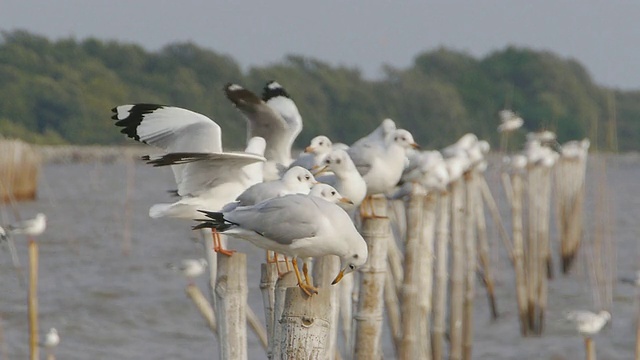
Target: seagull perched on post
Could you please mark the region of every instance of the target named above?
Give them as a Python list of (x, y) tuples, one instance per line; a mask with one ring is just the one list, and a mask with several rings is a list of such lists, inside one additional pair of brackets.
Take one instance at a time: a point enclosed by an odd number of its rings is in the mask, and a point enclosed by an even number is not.
[(6, 238), (7, 233), (12, 235), (15, 234), (21, 234), (31, 236), (37, 236), (41, 234), (45, 231), (46, 227), (46, 215), (42, 213), (38, 213), (35, 218), (29, 219), (13, 224), (9, 225), (6, 230), (5, 236)]

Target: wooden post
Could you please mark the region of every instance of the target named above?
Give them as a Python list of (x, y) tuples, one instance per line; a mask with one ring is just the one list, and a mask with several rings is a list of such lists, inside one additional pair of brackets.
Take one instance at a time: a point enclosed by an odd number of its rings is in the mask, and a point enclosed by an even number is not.
[(330, 329), (331, 307), (330, 303), (331, 293), (327, 288), (321, 289), (318, 294), (309, 297), (296, 286), (287, 288), (285, 295), (284, 308), (280, 322), (282, 323), (281, 344), (282, 351), (280, 359), (299, 359), (322, 360), (326, 359), (328, 354), (328, 340)]
[[(326, 359), (334, 360), (337, 349), (337, 338), (339, 323), (340, 287), (336, 285), (331, 285), (331, 283), (340, 270), (340, 261), (339, 257), (333, 255), (327, 255), (316, 260), (313, 268), (314, 272), (315, 285), (324, 292), (329, 292), (329, 330), (326, 348)], [(351, 277), (352, 275), (347, 276)]]
[(286, 292), (288, 288), (297, 287), (297, 279), (293, 271), (290, 271), (278, 279), (274, 292), (275, 296), (274, 309), (274, 324), (272, 331), (269, 335), (270, 341), (272, 345), (272, 351), (268, 353), (270, 359), (282, 359), (284, 355), (283, 351), (283, 338), (282, 334), (283, 330), (283, 325), (281, 320), (285, 305)]
[(497, 306), (495, 297), (494, 286), (494, 281), (493, 274), (490, 262), (490, 248), (487, 233), (485, 212), (481, 194), (478, 187), (481, 178), (485, 177), (479, 172), (474, 179), (476, 187), (476, 198), (474, 199), (475, 209), (476, 227), (478, 239), (478, 245), (477, 249), (483, 276), (483, 281), (486, 288), (488, 301), (491, 313), (492, 320), (496, 320), (498, 316)]
[(355, 317), (356, 334), (355, 339), (355, 359), (359, 360), (380, 359), (380, 342), (382, 330), (384, 301), (383, 296), (384, 285), (387, 267), (387, 252), (390, 233), (389, 221), (386, 217), (386, 198), (377, 196), (372, 198), (372, 205), (376, 214), (382, 218), (369, 218), (364, 221), (362, 233), (367, 243), (369, 252), (367, 263), (361, 269), (361, 283), (358, 306), (358, 311)]
[(221, 359), (232, 359), (247, 360), (246, 314), (247, 294), (246, 254), (236, 252), (233, 256), (219, 255), (218, 260), (218, 266), (216, 284), (215, 288), (216, 304), (215, 308), (217, 317), (218, 327), (219, 351)]
[(423, 228), (423, 208), (424, 198), (426, 194), (424, 190), (420, 185), (414, 184), (410, 198), (407, 204), (407, 238), (405, 244), (404, 279), (402, 287), (402, 310), (401, 317), (402, 339), (400, 343), (399, 359), (408, 360), (421, 358), (421, 348), (420, 341), (425, 341), (420, 336), (420, 321), (419, 296), (426, 296), (419, 287), (419, 264), (423, 259), (424, 254), (420, 252), (420, 245)]
[(549, 272), (552, 268), (549, 233), (551, 185), (550, 180), (550, 167), (541, 167), (538, 206), (539, 211), (538, 222), (538, 240), (540, 244), (539, 252), (540, 256), (538, 266), (538, 274), (537, 295), (538, 309), (536, 322), (539, 335), (544, 331), (544, 318), (548, 295), (548, 279), (551, 274)]
[(270, 359), (273, 349), (273, 339), (271, 335), (273, 334), (275, 318), (274, 320), (275, 294), (275, 288), (278, 277), (277, 263), (263, 263), (261, 266), (261, 274), (260, 287), (262, 295), (264, 309), (266, 328), (268, 339), (267, 354)]
[(217, 333), (215, 318), (213, 309), (210, 303), (206, 299), (205, 297), (197, 286), (193, 284), (189, 284), (185, 289), (186, 294), (192, 301), (202, 316), (205, 320), (210, 330), (215, 334)]
[(538, 233), (539, 204), (541, 200), (539, 198), (540, 170), (540, 166), (532, 166), (528, 168), (527, 177), (527, 202), (528, 208), (527, 215), (527, 232), (528, 234), (526, 242), (525, 262), (527, 278), (526, 285), (527, 283), (528, 324), (529, 328), (534, 334), (538, 334), (537, 318), (538, 304), (537, 289), (539, 272), (538, 274), (540, 258)]
[(448, 192), (443, 192), (440, 197), (439, 208), (439, 214), (437, 228), (437, 239), (435, 248), (436, 256), (436, 273), (435, 278), (436, 282), (435, 287), (433, 310), (432, 349), (433, 359), (438, 360), (442, 359), (444, 352), (444, 341), (446, 308), (446, 300), (448, 280), (447, 267), (449, 235), (450, 201)]
[(477, 249), (476, 237), (475, 202), (476, 193), (475, 180), (476, 175), (473, 169), (465, 174), (465, 188), (464, 237), (465, 264), (466, 268), (465, 285), (463, 305), (463, 321), (462, 348), (463, 346), (462, 358), (468, 360), (472, 360), (472, 353), (474, 322), (473, 323), (476, 270), (476, 247)]
[(353, 348), (352, 340), (353, 336), (353, 328), (352, 326), (353, 320), (354, 296), (353, 298), (354, 290), (355, 278), (359, 274), (353, 273), (352, 276), (346, 276), (336, 285), (340, 287), (339, 294), (339, 299), (340, 303), (339, 308), (340, 312), (340, 316), (343, 332), (345, 351), (346, 354), (352, 354), (354, 349)]
[(29, 330), (29, 340), (30, 360), (39, 360), (38, 321), (38, 296), (37, 292), (38, 286), (38, 245), (31, 237), (28, 244), (29, 262), (28, 312)]
[(419, 272), (419, 288), (423, 294), (419, 298), (420, 320), (420, 338), (423, 339), (421, 358), (430, 358), (432, 353), (431, 346), (431, 338), (430, 333), (433, 302), (434, 266), (434, 249), (436, 221), (436, 211), (438, 200), (438, 194), (431, 192), (425, 197), (423, 214), (424, 214), (421, 240), (419, 253), (423, 254), (423, 259), (419, 263), (418, 274)]
[(451, 183), (451, 219), (452, 235), (451, 239), (452, 261), (451, 272), (450, 311), (450, 343), (449, 360), (462, 360), (462, 337), (463, 315), (464, 281), (465, 260), (464, 237), (464, 223), (462, 217), (464, 213), (464, 190), (462, 178)]
[(394, 281), (393, 275), (388, 271), (385, 277), (384, 298), (386, 309), (386, 313), (396, 355), (400, 352), (400, 345), (402, 340), (401, 317), (400, 303), (399, 302), (398, 295)]
[(591, 337), (585, 335), (584, 340), (585, 344), (586, 360), (596, 360), (596, 354), (595, 343)]
[(520, 321), (521, 336), (527, 336), (529, 328), (528, 324), (527, 309), (526, 278), (524, 259), (523, 225), (522, 216), (522, 176), (517, 173), (512, 176), (513, 192), (511, 205), (512, 215), (513, 247), (513, 259), (516, 287), (516, 297)]

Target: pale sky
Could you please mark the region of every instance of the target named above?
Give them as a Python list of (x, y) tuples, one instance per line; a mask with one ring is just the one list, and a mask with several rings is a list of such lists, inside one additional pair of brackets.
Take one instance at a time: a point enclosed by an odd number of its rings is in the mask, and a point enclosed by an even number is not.
[(23, 29), (53, 39), (73, 37), (79, 40), (89, 37), (135, 43), (153, 51), (176, 41), (191, 41), (202, 47), (229, 55), (245, 69), (251, 66), (261, 66), (281, 61), (287, 53), (308, 56), (327, 62), (360, 68), (367, 78), (380, 77), (382, 64), (403, 68), (411, 65), (416, 55), (443, 46), (481, 57), (510, 45), (551, 51), (562, 57), (575, 59), (584, 65), (598, 84), (623, 89), (640, 90), (640, 1), (569, 0), (507, 0), (395, 1), (379, 0), (357, 1), (337, 0), (235, 1), (91, 0), (0, 0), (0, 30)]

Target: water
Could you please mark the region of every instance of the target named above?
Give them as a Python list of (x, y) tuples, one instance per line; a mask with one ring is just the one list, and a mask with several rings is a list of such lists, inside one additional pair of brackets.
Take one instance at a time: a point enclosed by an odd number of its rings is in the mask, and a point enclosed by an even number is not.
[[(130, 256), (122, 256), (127, 169), (124, 163), (107, 164), (52, 164), (44, 166), (38, 201), (20, 204), (19, 209), (24, 218), (41, 211), (48, 215), (48, 230), (38, 239), (40, 252), (40, 281), (39, 285), (40, 333), (44, 334), (51, 327), (56, 327), (61, 335), (61, 343), (56, 352), (59, 359), (214, 359), (218, 357), (216, 340), (184, 292), (185, 280), (165, 267), (166, 263), (186, 258), (202, 258), (202, 247), (191, 239), (190, 223), (177, 220), (152, 220), (146, 215), (151, 204), (172, 199), (163, 191), (174, 188), (171, 172), (138, 164), (135, 168), (135, 192), (131, 201), (133, 207), (131, 223), (132, 245)], [(584, 357), (582, 340), (574, 331), (571, 324), (563, 321), (562, 311), (593, 308), (587, 272), (583, 271), (585, 259), (581, 257), (573, 274), (567, 277), (558, 277), (549, 284), (549, 305), (544, 336), (537, 338), (520, 338), (514, 291), (513, 272), (504, 255), (501, 244), (495, 242), (499, 248), (500, 260), (496, 265), (499, 320), (491, 323), (484, 291), (478, 284), (476, 297), (474, 359), (580, 359)], [(617, 265), (619, 274), (632, 274), (638, 266), (639, 253), (637, 244), (640, 202), (640, 196), (635, 192), (640, 174), (640, 158), (629, 156), (608, 160), (608, 183), (611, 188), (618, 254)], [(26, 290), (21, 287), (13, 270), (8, 252), (2, 251), (0, 255), (0, 313), (8, 359), (25, 359), (28, 353)], [(596, 337), (597, 351), (600, 359), (631, 359), (633, 355), (636, 289), (618, 284), (614, 291), (613, 324)], [(264, 252), (240, 241), (235, 241), (231, 247), (249, 253), (249, 303), (262, 319), (262, 303), (259, 287), (259, 263), (263, 261)], [(265, 358), (265, 354), (253, 333), (248, 333), (249, 358)], [(22, 264), (27, 262), (27, 246), (24, 238), (16, 238)], [(393, 358), (393, 348), (385, 332), (384, 349), (386, 358)], [(492, 187), (497, 190), (497, 176), (487, 174)], [(588, 191), (595, 194), (592, 170)], [(205, 278), (196, 280), (202, 290), (206, 291)], [(508, 210), (502, 203), (501, 210), (507, 220)]]

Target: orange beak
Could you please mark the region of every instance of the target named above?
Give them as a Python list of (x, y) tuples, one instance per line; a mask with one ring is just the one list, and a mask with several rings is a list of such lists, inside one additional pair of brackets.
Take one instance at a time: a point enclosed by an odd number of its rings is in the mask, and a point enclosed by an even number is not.
[(420, 149), (420, 145), (417, 144), (417, 143), (414, 143), (410, 144), (411, 147), (415, 149)]
[(304, 151), (306, 153), (310, 153), (314, 151), (314, 148), (310, 146), (307, 146)]

